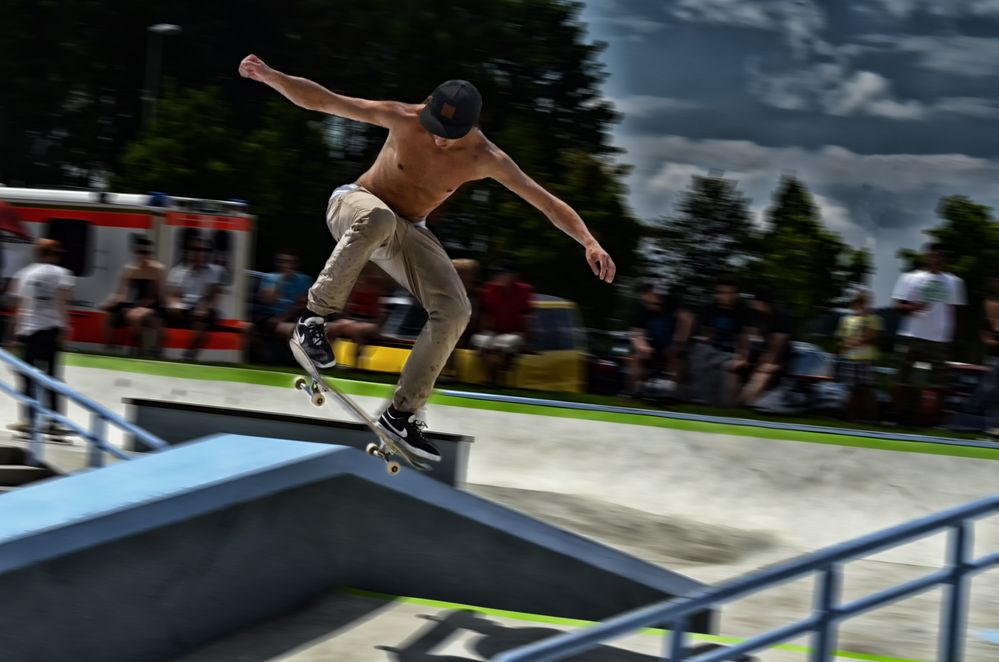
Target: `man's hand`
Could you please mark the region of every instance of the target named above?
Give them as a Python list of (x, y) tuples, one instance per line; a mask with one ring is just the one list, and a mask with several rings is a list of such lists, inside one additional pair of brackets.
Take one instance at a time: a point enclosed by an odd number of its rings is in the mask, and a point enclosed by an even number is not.
[(597, 243), (593, 243), (586, 246), (585, 252), (587, 261), (595, 275), (602, 281), (609, 283), (613, 282), (616, 271), (616, 267), (610, 255)]
[(266, 82), (265, 79), (274, 71), (257, 56), (251, 54), (245, 57), (241, 62), (238, 69), (241, 76), (261, 82)]

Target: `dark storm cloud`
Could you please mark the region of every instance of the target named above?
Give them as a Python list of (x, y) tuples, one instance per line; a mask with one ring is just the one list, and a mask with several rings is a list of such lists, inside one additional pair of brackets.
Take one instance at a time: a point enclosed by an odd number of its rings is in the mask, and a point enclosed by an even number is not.
[(782, 173), (792, 171), (805, 178), (817, 196), (827, 222), (853, 243), (871, 245), (878, 255), (880, 293), (894, 277), (893, 241), (914, 245), (922, 241), (921, 230), (933, 224), (938, 196), (958, 192), (991, 204), (999, 204), (999, 131), (999, 0), (857, 0), (849, 3), (829, 0), (672, 0), (660, 1), (590, 0), (583, 11), (592, 35), (611, 44), (604, 58), (611, 75), (604, 89), (625, 116), (614, 137), (627, 152), (623, 159), (635, 167), (630, 183), (632, 205), (643, 218), (658, 216), (668, 211), (693, 174), (720, 169), (737, 178), (759, 212), (768, 204), (771, 189)]

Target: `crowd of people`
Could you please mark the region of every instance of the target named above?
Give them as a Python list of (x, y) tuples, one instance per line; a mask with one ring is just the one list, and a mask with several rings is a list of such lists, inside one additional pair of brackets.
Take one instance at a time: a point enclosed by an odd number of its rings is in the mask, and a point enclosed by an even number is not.
[[(639, 285), (629, 333), (630, 348), (624, 396), (646, 398), (650, 384), (676, 399), (720, 407), (751, 407), (795, 371), (793, 341), (801, 332), (773, 290), (761, 286), (744, 296), (735, 281), (723, 278), (715, 284), (710, 303), (697, 309), (678, 294), (649, 281)], [(853, 294), (835, 329), (835, 380), (848, 390), (844, 412), (849, 419), (875, 421), (885, 419), (877, 379), (878, 367), (888, 365), (895, 371), (889, 387), (891, 418), (902, 425), (925, 424), (918, 416), (922, 392), (946, 385), (945, 364), (951, 359), (958, 307), (967, 304), (964, 282), (947, 270), (944, 247), (933, 243), (926, 248), (921, 268), (900, 275), (891, 297), (900, 321), (895, 338), (886, 338), (884, 318), (873, 311), (871, 293), (860, 289)], [(115, 288), (103, 303), (107, 348), (124, 336), (137, 354), (160, 355), (165, 327), (193, 330), (184, 358), (193, 361), (219, 317), (218, 300), (225, 278), (224, 268), (210, 260), (210, 244), (196, 235), (186, 242), (182, 260), (170, 270), (154, 259), (154, 246), (146, 236), (136, 235), (131, 240), (131, 260), (120, 269)], [(472, 318), (457, 347), (478, 351), (489, 384), (500, 385), (520, 354), (532, 351), (533, 288), (521, 280), (511, 266), (500, 267), (482, 284), (477, 261), (462, 259), (453, 261), (472, 304)], [(42, 238), (35, 244), (35, 261), (12, 278), (9, 292), (15, 307), (7, 338), (23, 344), (25, 360), (56, 375), (56, 355), (68, 327), (68, 301), (72, 298), (73, 276), (58, 264), (64, 251), (57, 241)], [(299, 259), (292, 251), (277, 252), (274, 271), (261, 277), (255, 310), (247, 331), (255, 359), (268, 363), (286, 361), (287, 342), (305, 305), (313, 279), (299, 270)], [(344, 311), (329, 321), (327, 336), (353, 341), (359, 357), (367, 345), (381, 343), (393, 282), (372, 263), (362, 273)], [(999, 428), (999, 275), (991, 279), (981, 318), (981, 337), (990, 370), (978, 392), (990, 428)], [(58, 397), (52, 392), (49, 404), (58, 411)], [(453, 371), (453, 356), (444, 374)]]
[[(477, 260), (457, 259), (453, 262), (473, 306), (470, 321), (457, 345), (459, 349), (475, 349), (482, 358), (488, 384), (499, 385), (513, 366), (515, 357), (531, 349), (531, 319), (533, 307), (533, 288), (519, 279), (514, 269), (508, 265), (500, 267), (485, 284), (480, 284), (481, 269)], [(305, 306), (312, 278), (298, 271), (298, 257), (289, 252), (280, 252), (275, 259), (276, 271), (262, 277), (257, 298), (260, 304), (249, 329), (253, 356), (264, 362), (279, 362), (286, 359), (287, 343)], [(383, 333), (390, 307), (386, 304), (396, 286), (384, 272), (372, 263), (364, 268), (342, 312), (329, 318), (325, 331), (331, 341), (340, 338), (354, 342), (356, 358), (362, 356), (366, 346), (382, 342), (397, 342), (404, 339), (396, 337), (386, 338)], [(411, 327), (422, 327), (426, 315), (421, 312)], [(445, 373), (453, 372), (454, 363), (451, 359)]]
[(164, 328), (185, 328), (194, 331), (184, 356), (185, 360), (192, 361), (196, 359), (203, 345), (206, 333), (212, 329), (219, 318), (218, 299), (225, 277), (224, 267), (210, 261), (211, 246), (204, 238), (193, 237), (185, 245), (181, 261), (169, 271), (153, 257), (154, 249), (152, 241), (143, 235), (134, 235), (131, 240), (132, 259), (122, 267), (118, 274), (116, 287), (101, 307), (105, 314), (105, 344), (108, 351), (114, 350), (120, 328), (127, 329), (130, 344), (139, 356), (157, 356), (162, 353)]
[[(800, 330), (770, 288), (756, 288), (745, 301), (734, 281), (722, 279), (715, 285), (712, 301), (698, 311), (681, 297), (651, 283), (642, 283), (637, 292), (638, 303), (630, 328), (628, 397), (643, 397), (651, 382), (685, 400), (723, 407), (752, 406), (793, 371), (792, 341)], [(934, 242), (926, 247), (920, 268), (900, 275), (892, 294), (892, 306), (900, 321), (895, 338), (886, 338), (883, 318), (872, 310), (871, 293), (857, 289), (849, 299), (849, 310), (840, 316), (835, 333), (835, 364), (833, 378), (848, 389), (845, 412), (850, 419), (874, 421), (883, 419), (876, 387), (876, 366), (887, 366), (894, 376), (890, 390), (890, 419), (902, 425), (926, 424), (919, 414), (920, 400), (927, 389), (946, 388), (946, 364), (952, 359), (958, 307), (968, 305), (963, 280), (946, 270), (945, 247)], [(990, 281), (992, 295), (983, 305), (981, 335), (991, 371), (980, 392), (991, 429), (999, 423), (999, 277)]]

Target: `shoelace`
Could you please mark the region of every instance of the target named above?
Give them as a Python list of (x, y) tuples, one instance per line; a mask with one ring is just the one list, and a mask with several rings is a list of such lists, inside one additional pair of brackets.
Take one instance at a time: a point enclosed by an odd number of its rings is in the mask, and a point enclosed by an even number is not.
[(417, 419), (415, 414), (412, 414), (407, 420), (408, 423), (412, 425), (421, 433), (428, 427), (426, 422), (422, 420)]
[(317, 348), (321, 347), (323, 343), (324, 330), (320, 329), (318, 325), (309, 325), (307, 336), (310, 344)]

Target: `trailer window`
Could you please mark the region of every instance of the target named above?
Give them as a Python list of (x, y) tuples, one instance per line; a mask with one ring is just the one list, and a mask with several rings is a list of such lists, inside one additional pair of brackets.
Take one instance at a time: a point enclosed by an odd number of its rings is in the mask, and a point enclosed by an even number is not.
[(91, 251), (93, 250), (92, 227), (90, 223), (83, 220), (59, 218), (49, 218), (45, 231), (45, 237), (59, 241), (66, 252), (62, 261), (61, 265), (73, 272), (74, 276), (83, 277), (91, 275), (92, 267)]
[(173, 260), (173, 267), (186, 262), (188, 249), (191, 244), (200, 239), (204, 239), (205, 235), (200, 229), (193, 227), (185, 227), (175, 234), (176, 239), (176, 243)]
[(234, 245), (232, 234), (230, 231), (222, 230), (215, 230), (211, 239), (212, 252), (211, 259), (213, 263), (223, 268), (225, 275), (224, 285), (231, 285), (232, 277), (232, 267), (234, 259), (233, 251)]

